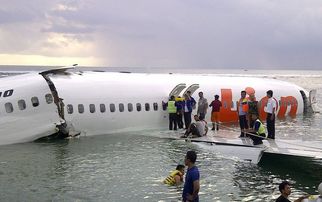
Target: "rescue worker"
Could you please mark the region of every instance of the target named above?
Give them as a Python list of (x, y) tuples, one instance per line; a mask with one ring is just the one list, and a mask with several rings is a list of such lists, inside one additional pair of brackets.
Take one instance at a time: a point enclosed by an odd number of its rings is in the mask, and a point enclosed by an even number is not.
[(180, 164), (178, 166), (177, 164), (176, 170), (172, 171), (168, 177), (163, 181), (164, 183), (171, 186), (175, 186), (175, 185), (177, 186), (183, 183), (184, 170), (185, 166)]
[(248, 128), (247, 114), (248, 110), (248, 99), (246, 97), (246, 91), (241, 91), (241, 97), (238, 103), (238, 109), (239, 121), (241, 132), (240, 138), (245, 136), (245, 130), (249, 129)]
[(164, 103), (163, 101), (163, 105), (166, 106), (169, 114), (169, 130), (177, 130), (177, 109), (176, 105), (177, 105), (175, 101), (175, 96), (172, 95), (167, 103)]
[(265, 138), (267, 138), (267, 136), (265, 132), (265, 128), (263, 124), (260, 120), (257, 114), (253, 114), (252, 117), (251, 117), (254, 123), (253, 128), (246, 130), (249, 132), (255, 135), (249, 135), (249, 136), (253, 141), (253, 143), (254, 145), (263, 144), (262, 140)]

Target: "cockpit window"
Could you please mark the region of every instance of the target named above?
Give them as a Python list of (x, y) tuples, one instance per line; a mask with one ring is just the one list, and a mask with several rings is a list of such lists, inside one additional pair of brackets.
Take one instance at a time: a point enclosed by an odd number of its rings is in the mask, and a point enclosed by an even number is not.
[(13, 111), (13, 107), (12, 103), (5, 103), (5, 108), (7, 113), (12, 113)]
[(51, 104), (53, 102), (53, 98), (51, 94), (46, 94), (45, 97), (47, 104)]
[(22, 110), (26, 109), (26, 104), (24, 100), (19, 100), (18, 102), (18, 106), (20, 110)]
[(39, 102), (38, 97), (33, 97), (31, 98), (32, 106), (35, 107), (39, 106)]

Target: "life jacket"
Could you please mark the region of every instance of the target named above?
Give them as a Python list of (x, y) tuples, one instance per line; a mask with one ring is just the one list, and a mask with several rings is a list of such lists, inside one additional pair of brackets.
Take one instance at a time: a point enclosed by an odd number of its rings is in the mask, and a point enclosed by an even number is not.
[(171, 186), (175, 185), (176, 182), (174, 177), (177, 175), (179, 175), (181, 179), (183, 176), (183, 175), (179, 170), (175, 170), (173, 171), (172, 171), (168, 177), (163, 181), (164, 183), (169, 185)]
[(248, 99), (246, 98), (241, 99), (239, 101), (239, 106), (241, 103), (241, 105), (243, 112), (248, 112), (249, 107), (248, 104)]
[[(258, 136), (259, 135), (260, 137), (261, 134), (265, 134), (266, 139), (267, 138), (267, 134), (265, 132), (265, 128), (261, 121), (258, 119), (254, 122), (256, 123), (257, 122), (261, 123), (260, 124), (258, 131), (256, 132)], [(254, 127), (255, 129), (255, 125), (254, 123)]]
[(168, 101), (168, 107), (167, 105), (168, 113), (176, 113), (177, 111), (177, 109), (175, 105), (175, 101)]

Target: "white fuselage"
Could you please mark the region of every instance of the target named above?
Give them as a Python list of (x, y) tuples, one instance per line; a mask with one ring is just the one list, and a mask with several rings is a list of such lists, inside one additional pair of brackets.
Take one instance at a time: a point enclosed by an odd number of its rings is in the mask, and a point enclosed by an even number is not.
[[(50, 74), (49, 77), (56, 89), (59, 97), (63, 99), (64, 107), (64, 118), (69, 128), (83, 135), (96, 135), (113, 133), (123, 131), (139, 130), (151, 128), (168, 128), (168, 114), (162, 105), (162, 101), (167, 101), (170, 93), (178, 84), (184, 87), (175, 94), (181, 96), (191, 86), (199, 86), (192, 95), (198, 103), (198, 92), (202, 91), (209, 104), (213, 99), (214, 95), (218, 94), (222, 99), (223, 105), (221, 112), (224, 121), (236, 121), (237, 113), (236, 103), (240, 98), (240, 92), (249, 86), (254, 90), (257, 100), (266, 99), (266, 90), (273, 90), (274, 96), (280, 104), (277, 110), (277, 115), (280, 109), (284, 107), (283, 114), (287, 116), (290, 112), (297, 114), (303, 113), (304, 103), (300, 91), (307, 92), (303, 89), (293, 84), (272, 79), (241, 77), (226, 77), (211, 75), (156, 74), (117, 73), (105, 72), (84, 72), (80, 73), (70, 73)], [(46, 103), (45, 95), (52, 93), (45, 80), (41, 75), (34, 73), (22, 75), (2, 78), (0, 105), (1, 116), (0, 121), (0, 144), (6, 144), (30, 141), (52, 134), (57, 126), (64, 121), (58, 112), (55, 102)], [(39, 98), (40, 105), (32, 108), (31, 98), (35, 96)], [(26, 101), (26, 109), (21, 110), (17, 102), (22, 99)], [(4, 91), (13, 90), (10, 96), (3, 97)], [(5, 107), (6, 103), (12, 103), (13, 111)], [(211, 110), (209, 107), (206, 120), (210, 121)], [(195, 108), (192, 114), (197, 113)]]

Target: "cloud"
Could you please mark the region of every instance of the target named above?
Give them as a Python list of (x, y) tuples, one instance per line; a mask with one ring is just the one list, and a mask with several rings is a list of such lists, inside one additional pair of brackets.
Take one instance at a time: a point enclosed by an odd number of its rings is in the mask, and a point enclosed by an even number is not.
[(109, 0), (82, 0), (66, 1), (60, 0), (48, 1), (33, 0), (22, 2), (15, 0), (9, 3), (5, 2), (0, 10), (0, 54), (25, 54), (55, 57), (92, 57), (91, 61), (102, 66), (129, 66), (193, 68), (265, 68), (269, 67), (282, 68), (322, 68), (322, 60), (320, 56), (322, 52), (322, 2), (318, 0), (312, 0), (308, 2), (297, 0), (287, 0), (283, 1), (273, 0), (243, 0), (239, 1), (207, 0), (200, 1), (190, 0), (140, 0), (136, 1), (126, 0), (113, 1)]

